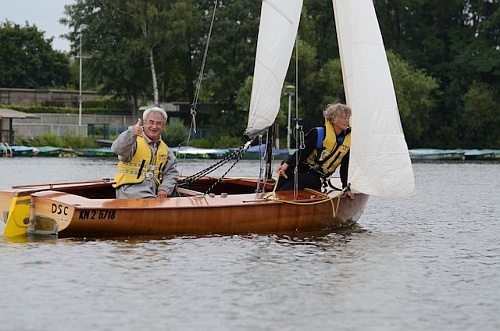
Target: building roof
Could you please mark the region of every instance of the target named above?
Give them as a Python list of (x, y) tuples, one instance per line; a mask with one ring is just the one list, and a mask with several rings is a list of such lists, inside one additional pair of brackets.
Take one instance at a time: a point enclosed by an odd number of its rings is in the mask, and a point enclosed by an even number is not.
[(19, 111), (10, 109), (0, 108), (0, 118), (17, 118), (21, 119), (28, 118), (39, 118), (39, 116), (32, 114), (26, 113)]

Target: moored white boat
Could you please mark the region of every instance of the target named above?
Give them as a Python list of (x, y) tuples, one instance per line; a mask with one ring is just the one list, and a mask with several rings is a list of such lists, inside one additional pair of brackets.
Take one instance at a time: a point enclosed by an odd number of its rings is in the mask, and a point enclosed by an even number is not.
[[(257, 145), (248, 148), (245, 153), (242, 157), (242, 159), (253, 160), (265, 159), (266, 153), (266, 145)], [(272, 158), (275, 160), (284, 160), (289, 157), (290, 151), (283, 149), (279, 149), (272, 147)], [(238, 150), (235, 148), (230, 148), (229, 151), (233, 151)]]
[(172, 147), (170, 148), (174, 153), (177, 158), (182, 159), (186, 158), (187, 159), (221, 159), (229, 153), (229, 149), (216, 149), (200, 148), (189, 146), (184, 146), (180, 147)]

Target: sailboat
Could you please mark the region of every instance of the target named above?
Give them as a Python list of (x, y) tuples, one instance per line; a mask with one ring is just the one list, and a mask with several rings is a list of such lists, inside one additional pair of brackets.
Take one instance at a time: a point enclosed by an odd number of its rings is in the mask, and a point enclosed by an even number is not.
[[(412, 195), (415, 189), (412, 167), (399, 116), (393, 85), (372, 0), (332, 0), (339, 43), (347, 103), (353, 111), (351, 152), (348, 179), (356, 196), (352, 201), (338, 191), (318, 192), (306, 189), (295, 191), (274, 191), (274, 180), (200, 176), (193, 181), (182, 178), (173, 198), (164, 199), (116, 199), (111, 180), (43, 184), (13, 187), (9, 190), (0, 191), (0, 210), (6, 223), (3, 236), (13, 236), (31, 234), (67, 236), (132, 235), (188, 235), (270, 233), (288, 233), (353, 225), (361, 217), (370, 195), (393, 197)], [(301, 0), (263, 0), (262, 6), (252, 93), (246, 135), (250, 139), (260, 135), (273, 125), (279, 109), (280, 97), (298, 29), (302, 4)], [(341, 187), (339, 178), (331, 178), (332, 185)]]

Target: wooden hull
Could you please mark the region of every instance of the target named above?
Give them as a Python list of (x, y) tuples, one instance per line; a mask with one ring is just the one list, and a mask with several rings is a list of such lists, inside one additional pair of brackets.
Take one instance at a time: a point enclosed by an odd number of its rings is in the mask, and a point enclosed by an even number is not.
[[(218, 234), (222, 235), (255, 233), (266, 234), (290, 233), (315, 229), (336, 228), (354, 224), (360, 218), (369, 196), (358, 193), (353, 201), (343, 197), (330, 198), (310, 191), (302, 190), (295, 199), (292, 191), (281, 192), (243, 193), (254, 190), (255, 181), (239, 179), (230, 179), (218, 184), (219, 191), (212, 194), (205, 195), (195, 191), (179, 189), (181, 196), (164, 199), (119, 199), (98, 197), (100, 191), (104, 195), (109, 194), (111, 185), (99, 184), (98, 191), (89, 185), (79, 191), (74, 187), (66, 192), (49, 188), (30, 193), (29, 221), (27, 227), (27, 234), (57, 234), (61, 236), (140, 235), (203, 235)], [(93, 197), (85, 197), (83, 191), (87, 190), (95, 192)], [(214, 179), (206, 179), (203, 186), (212, 184)]]

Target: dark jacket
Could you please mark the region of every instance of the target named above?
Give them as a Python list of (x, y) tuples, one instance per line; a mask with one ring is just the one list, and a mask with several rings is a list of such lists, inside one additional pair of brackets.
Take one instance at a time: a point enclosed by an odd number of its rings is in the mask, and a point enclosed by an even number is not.
[[(306, 173), (315, 172), (309, 165), (306, 160), (309, 155), (313, 152), (316, 147), (318, 136), (318, 132), (317, 128), (313, 128), (306, 134), (305, 139), (305, 146), (303, 150), (298, 149), (295, 153), (289, 156), (285, 162), (289, 165), (289, 169), (293, 169), (295, 167), (297, 158), (298, 156), (298, 169), (299, 173)], [(350, 152), (348, 152), (344, 157), (341, 162), (340, 169), (340, 176), (342, 183), (343, 188), (347, 186), (348, 167)]]

